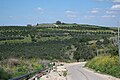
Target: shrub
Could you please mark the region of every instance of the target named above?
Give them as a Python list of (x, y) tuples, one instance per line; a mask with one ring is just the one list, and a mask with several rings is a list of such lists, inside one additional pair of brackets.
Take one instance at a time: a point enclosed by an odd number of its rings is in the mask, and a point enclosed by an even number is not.
[(10, 79), (11, 76), (1, 68), (0, 69), (0, 80), (6, 80)]
[(64, 77), (68, 76), (67, 75), (67, 71), (64, 71), (63, 74)]
[(99, 56), (101, 57), (96, 57), (92, 59), (92, 60), (87, 62), (85, 66), (93, 69), (100, 72), (112, 75), (113, 76), (120, 78), (120, 65), (118, 63), (118, 56), (112, 56), (114, 57), (108, 56)]
[(8, 59), (8, 64), (11, 66), (16, 66), (20, 64), (19, 60), (18, 59), (10, 58), (12, 59)]

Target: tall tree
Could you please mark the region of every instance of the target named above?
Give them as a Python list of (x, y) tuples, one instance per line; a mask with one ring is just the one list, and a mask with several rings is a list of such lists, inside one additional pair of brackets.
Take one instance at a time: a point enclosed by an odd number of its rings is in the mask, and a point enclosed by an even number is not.
[(57, 26), (58, 24), (62, 24), (61, 21), (56, 21)]

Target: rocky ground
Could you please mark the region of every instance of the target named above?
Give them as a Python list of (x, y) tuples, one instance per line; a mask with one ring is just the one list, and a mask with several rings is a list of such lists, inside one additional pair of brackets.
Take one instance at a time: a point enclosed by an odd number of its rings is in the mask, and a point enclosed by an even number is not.
[(57, 66), (57, 69), (55, 71), (54, 69), (52, 70), (51, 71), (49, 74), (42, 76), (40, 80), (66, 80), (66, 77), (64, 76), (64, 72), (67, 71), (65, 67), (63, 66)]
[[(43, 76), (39, 79), (36, 80), (120, 80), (120, 79), (113, 77), (109, 75), (101, 74), (89, 69), (84, 67), (85, 63), (86, 62), (80, 62), (78, 63), (64, 63), (64, 65), (60, 66), (61, 65), (57, 66), (55, 66), (54, 65), (53, 70), (50, 71), (50, 72)], [(32, 80), (34, 79), (29, 79)]]

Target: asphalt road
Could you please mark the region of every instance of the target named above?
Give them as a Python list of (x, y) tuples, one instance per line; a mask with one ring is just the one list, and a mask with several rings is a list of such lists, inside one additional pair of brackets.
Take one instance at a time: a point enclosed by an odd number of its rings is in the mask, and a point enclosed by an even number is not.
[(68, 71), (67, 78), (67, 80), (120, 80), (120, 79), (117, 79), (111, 76), (100, 74), (93, 71), (87, 69), (83, 67), (85, 64), (84, 62), (80, 62), (82, 63), (78, 63), (68, 64), (66, 67)]

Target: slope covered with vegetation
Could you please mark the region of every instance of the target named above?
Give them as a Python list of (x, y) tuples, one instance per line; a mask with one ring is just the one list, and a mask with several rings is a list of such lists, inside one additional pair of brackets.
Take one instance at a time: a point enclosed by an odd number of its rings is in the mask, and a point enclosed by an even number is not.
[[(116, 41), (115, 43), (117, 31), (113, 28), (90, 25), (72, 24), (61, 23), (63, 24), (38, 24), (34, 26), (29, 26), (31, 25), (25, 26), (0, 26), (0, 67), (4, 69), (6, 72), (10, 72), (8, 71), (11, 70), (12, 74), (19, 74), (17, 75), (11, 75), (15, 77), (16, 76), (24, 74), (26, 70), (24, 70), (25, 66), (20, 70), (24, 72), (19, 72), (18, 70), (21, 69), (21, 65), (25, 65), (21, 61), (21, 59), (26, 59), (25, 61), (33, 60), (34, 59), (39, 60), (35, 62), (39, 62), (40, 58), (42, 60), (46, 59), (51, 61), (56, 59), (60, 61), (67, 61), (75, 60), (79, 61), (81, 59), (88, 60), (92, 58), (97, 55), (113, 54), (112, 53), (112, 52), (116, 52)], [(10, 60), (8, 59), (17, 59), (19, 64), (16, 66), (15, 64), (15, 67), (9, 67), (8, 63), (5, 62)], [(39, 64), (37, 68), (38, 68), (43, 64)], [(18, 69), (17, 72), (15, 72), (16, 67)], [(37, 69), (34, 67), (33, 66), (33, 70)], [(25, 63), (26, 66), (28, 64), (26, 63)]]
[(120, 78), (120, 65), (118, 63), (118, 56), (99, 56), (101, 57), (96, 57), (91, 60), (87, 62), (86, 67), (88, 67), (95, 70), (95, 71), (107, 74)]
[[(73, 45), (77, 47), (82, 43), (84, 44), (88, 44), (89, 42), (87, 41), (91, 41), (93, 40), (97, 41), (101, 39), (109, 39), (110, 37), (114, 37), (116, 33), (115, 29), (103, 27), (100, 27), (91, 25), (87, 25), (69, 24), (61, 24), (56, 26), (52, 24), (39, 24), (36, 26), (1, 26), (0, 29), (0, 59), (6, 59), (10, 57), (16, 57), (18, 58), (22, 56), (23, 57), (28, 58), (35, 57), (47, 59), (62, 59), (67, 58), (68, 60), (69, 55), (65, 54), (64, 53)], [(59, 56), (62, 55), (64, 56)], [(4, 55), (5, 54), (7, 55)]]

